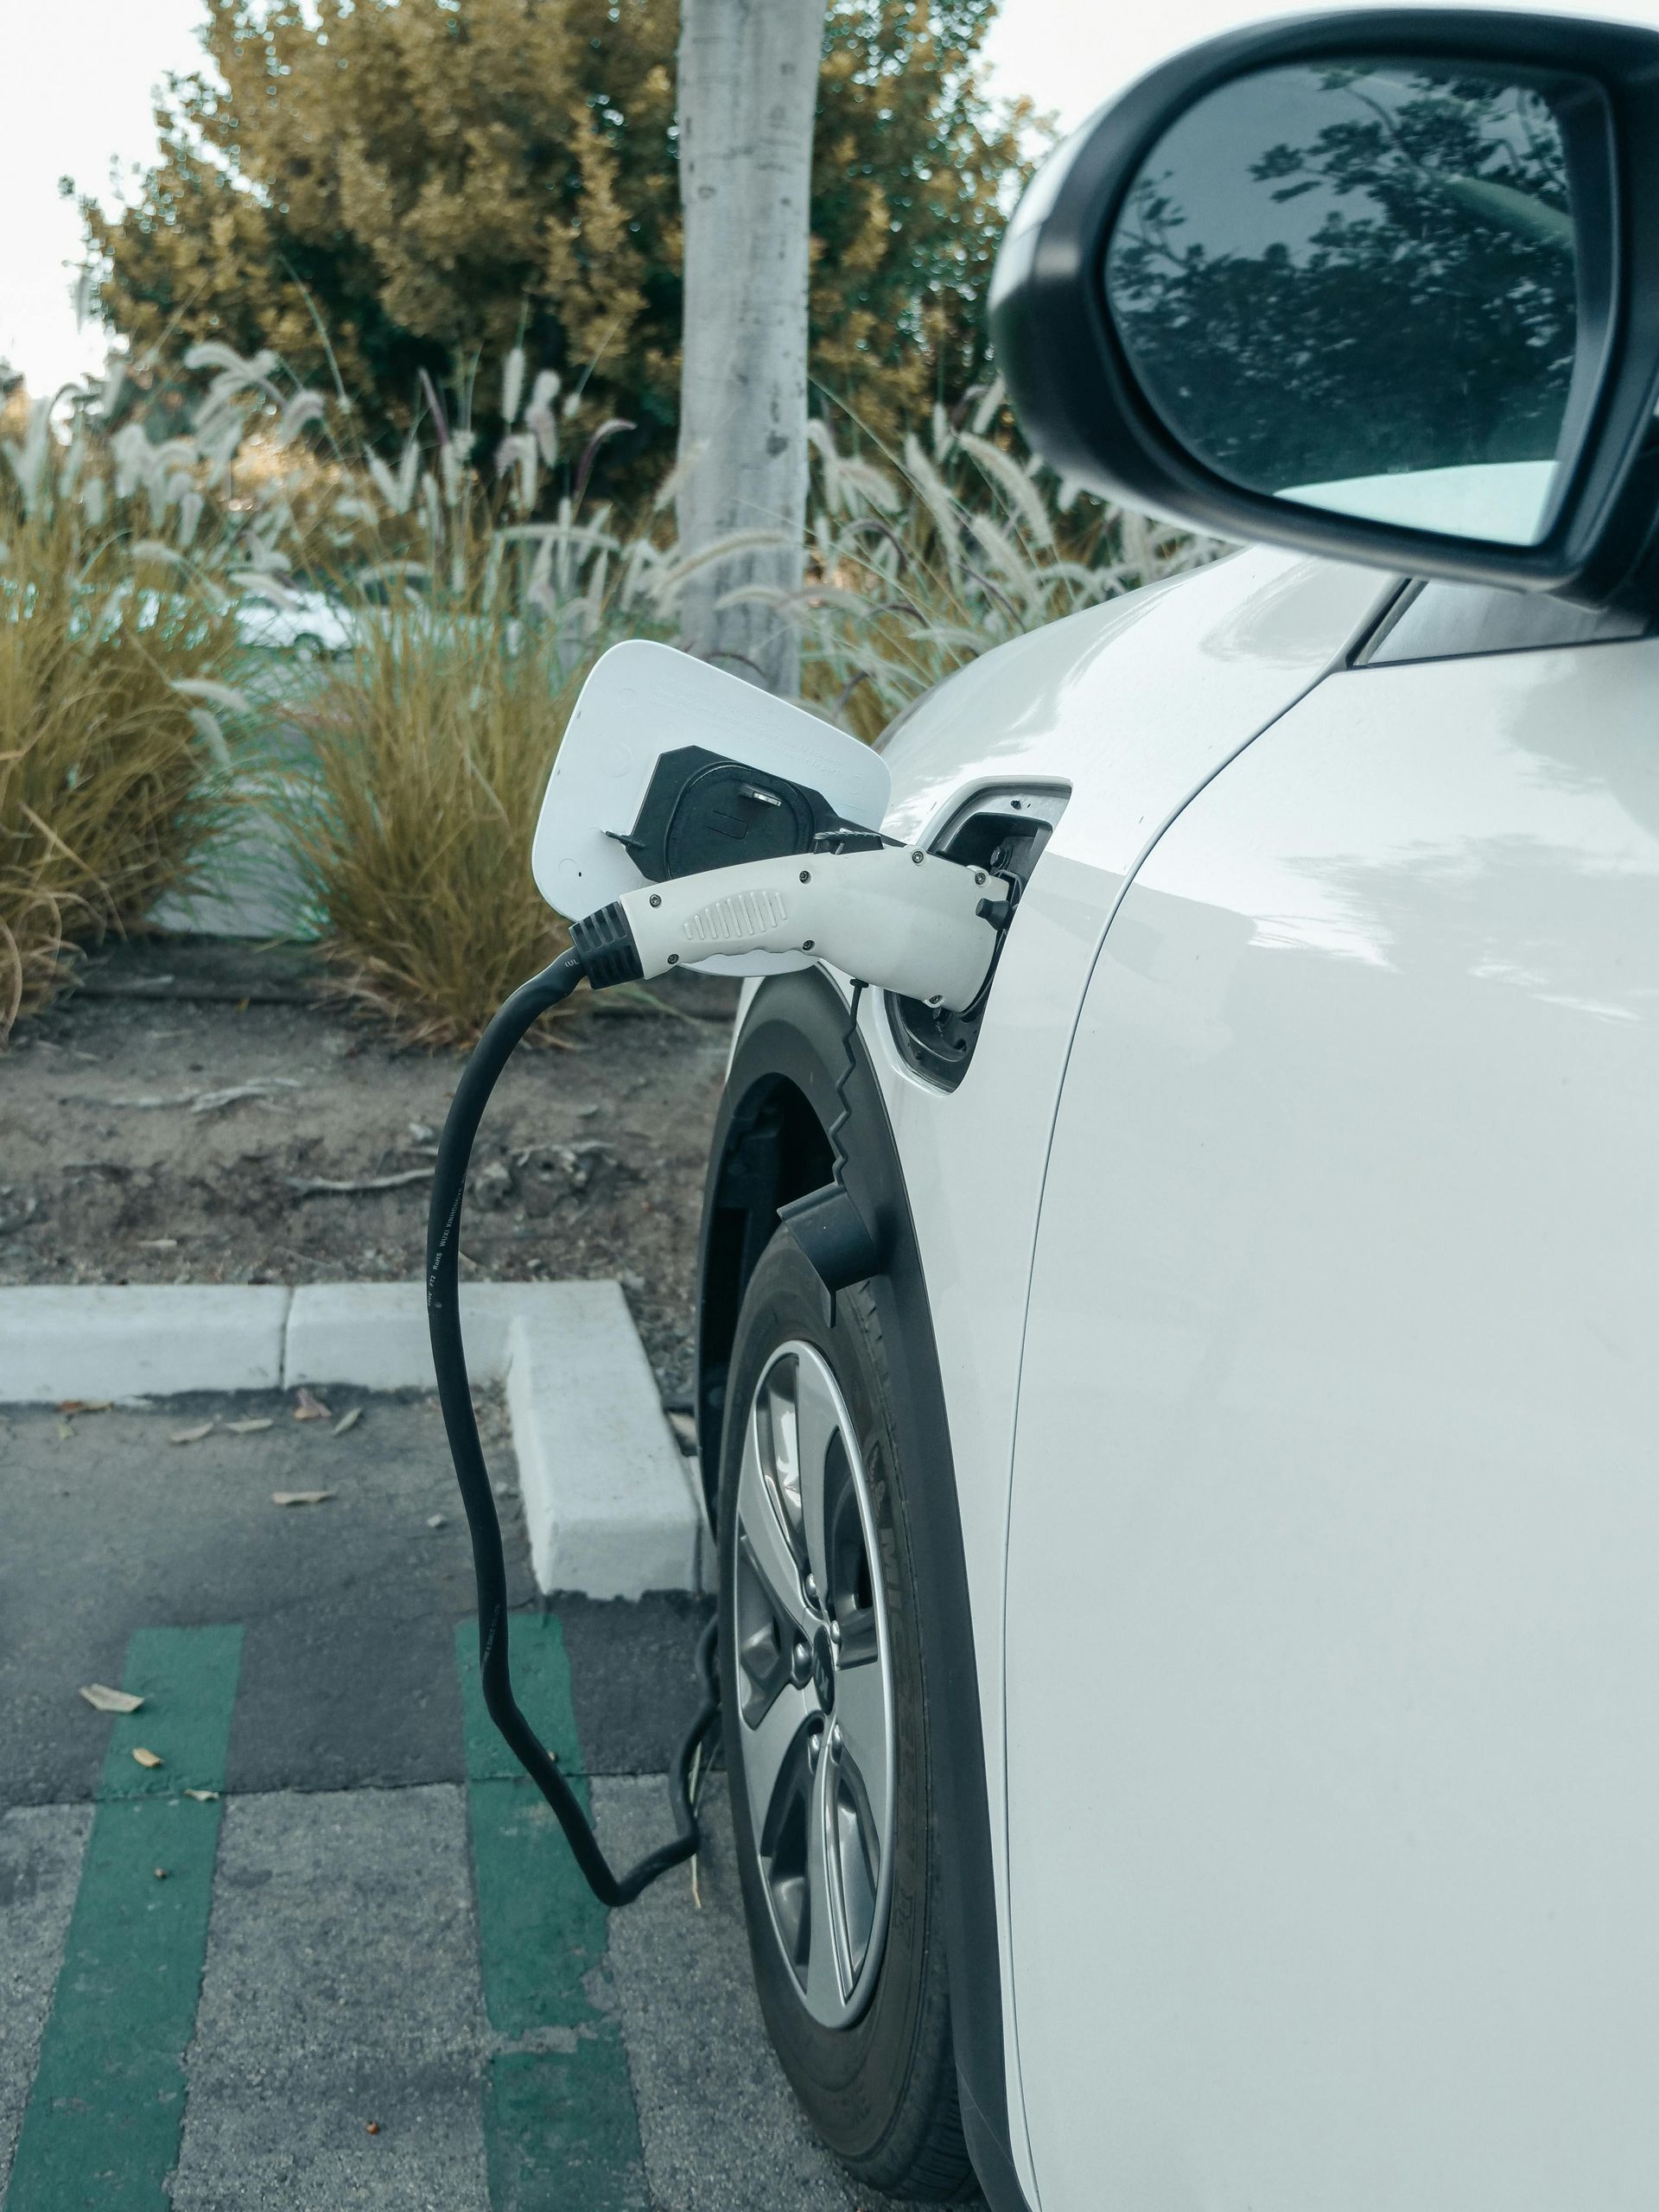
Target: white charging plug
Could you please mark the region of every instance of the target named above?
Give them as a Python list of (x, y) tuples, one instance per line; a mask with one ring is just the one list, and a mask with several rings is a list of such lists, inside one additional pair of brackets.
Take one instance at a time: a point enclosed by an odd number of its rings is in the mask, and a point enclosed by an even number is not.
[(998, 939), (998, 927), (979, 910), (999, 906), (1013, 894), (1007, 879), (910, 847), (889, 846), (847, 853), (790, 855), (715, 869), (631, 891), (615, 903), (626, 921), (645, 978), (717, 957), (760, 951), (804, 952), (874, 986), (957, 1013), (973, 1003), (989, 973)]

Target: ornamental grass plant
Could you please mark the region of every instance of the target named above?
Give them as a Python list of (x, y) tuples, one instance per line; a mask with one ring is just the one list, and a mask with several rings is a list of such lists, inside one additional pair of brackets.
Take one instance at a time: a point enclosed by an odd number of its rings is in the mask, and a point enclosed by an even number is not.
[(60, 441), (41, 409), (6, 443), (0, 482), (0, 1045), (20, 1015), (42, 1006), (73, 971), (74, 953), (138, 922), (163, 893), (190, 887), (202, 846), (224, 807), (229, 755), (224, 718), (241, 703), (225, 679), (235, 639), (228, 600), (206, 582), (181, 542), (200, 529), (201, 518), (164, 480), (142, 485), (86, 431)]
[(277, 801), (340, 993), (414, 1042), (438, 1046), (470, 1041), (509, 991), (564, 947), (566, 932), (530, 878), (530, 843), (551, 758), (592, 655), (562, 657), (545, 632), (527, 636), (505, 613), (461, 613), (410, 596), (399, 596), (361, 623), (350, 653), (332, 665), (296, 719), (310, 741), (309, 765)]

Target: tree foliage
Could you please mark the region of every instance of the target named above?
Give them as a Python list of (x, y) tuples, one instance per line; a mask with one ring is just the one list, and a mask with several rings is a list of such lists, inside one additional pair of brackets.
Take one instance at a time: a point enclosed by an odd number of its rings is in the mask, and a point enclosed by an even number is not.
[[(136, 348), (216, 337), (247, 353), (269, 346), (309, 380), (340, 378), (372, 436), (403, 429), (433, 392), (488, 430), (493, 385), (470, 391), (478, 362), (500, 360), (517, 340), (561, 374), (575, 442), (614, 416), (636, 427), (607, 445), (604, 466), (639, 480), (667, 467), (677, 411), (680, 323), (680, 215), (675, 151), (677, 0), (207, 0), (204, 70), (173, 81), (157, 115), (159, 156), (130, 204), (111, 215), (83, 202), (91, 242), (104, 263), (103, 311)], [(831, 0), (826, 30), (812, 200), (814, 367), (828, 390), (887, 435), (939, 394), (952, 398), (973, 379), (983, 348), (982, 300), (1005, 202), (1020, 163), (1014, 116), (995, 114), (976, 83), (976, 58), (996, 0)]]
[(999, 114), (990, 109), (976, 77), (980, 47), (998, 5), (995, 0), (830, 0), (815, 139), (812, 209), (815, 264), (811, 298), (812, 369), (825, 397), (840, 402), (888, 443), (936, 400), (951, 405), (982, 377), (988, 353), (983, 305), (1003, 225), (1027, 169), (1020, 158), (1020, 130), (1032, 119), (1027, 103)]

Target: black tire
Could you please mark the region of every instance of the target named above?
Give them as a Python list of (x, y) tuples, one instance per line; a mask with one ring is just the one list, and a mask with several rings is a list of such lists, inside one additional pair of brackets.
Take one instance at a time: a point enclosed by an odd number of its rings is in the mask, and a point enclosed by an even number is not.
[[(719, 1496), (721, 1694), (736, 1853), (753, 1962), (763, 2015), (785, 2071), (816, 2131), (857, 2181), (897, 2196), (935, 2202), (967, 2202), (978, 2194), (963, 2138), (952, 2044), (927, 1751), (927, 1693), (901, 1461), (889, 1412), (892, 1389), (877, 1301), (863, 1286), (838, 1296), (834, 1325), (826, 1325), (819, 1282), (786, 1231), (774, 1236), (750, 1280), (738, 1321), (729, 1370)], [(830, 1369), (856, 1433), (880, 1558), (893, 1688), (893, 1772), (890, 1905), (873, 1989), (861, 2015), (849, 2026), (827, 2028), (808, 2011), (774, 1927), (750, 1813), (738, 1702), (736, 1609), (737, 1492), (747, 1424), (756, 1392), (779, 1349), (795, 1341), (814, 1348)]]

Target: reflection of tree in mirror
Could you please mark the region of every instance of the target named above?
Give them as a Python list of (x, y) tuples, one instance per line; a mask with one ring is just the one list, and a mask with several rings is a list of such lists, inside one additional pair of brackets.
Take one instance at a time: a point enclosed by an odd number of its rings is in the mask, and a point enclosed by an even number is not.
[[(1554, 457), (1565, 408), (1576, 339), (1575, 267), (1564, 145), (1548, 106), (1536, 92), (1484, 79), (1349, 66), (1261, 73), (1199, 104), (1165, 139), (1135, 182), (1108, 254), (1111, 310), (1137, 374), (1160, 411), (1200, 458), (1235, 481), (1263, 492), (1384, 473)], [(1289, 115), (1313, 124), (1302, 144), (1274, 141)]]

